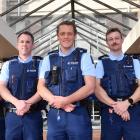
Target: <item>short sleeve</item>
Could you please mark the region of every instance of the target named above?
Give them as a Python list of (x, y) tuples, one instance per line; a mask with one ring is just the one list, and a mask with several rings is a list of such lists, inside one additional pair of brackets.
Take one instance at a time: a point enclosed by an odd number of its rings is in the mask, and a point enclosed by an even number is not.
[(46, 71), (50, 71), (50, 64), (49, 55), (45, 57), (44, 58), (40, 66), (39, 75), (39, 79), (42, 78), (44, 79), (45, 73)]
[(92, 59), (89, 53), (84, 53), (82, 56), (81, 61), (81, 65), (82, 75), (83, 75), (86, 76), (84, 75), (94, 76), (95, 78), (95, 67)]
[(101, 60), (99, 60), (96, 66), (96, 70), (95, 68), (96, 74), (96, 78), (99, 79), (103, 78), (104, 74), (104, 72), (103, 65)]
[(2, 69), (0, 75), (0, 81), (3, 81), (7, 83), (9, 78), (9, 61), (7, 61), (3, 64)]
[(137, 59), (133, 59), (134, 68), (136, 77), (138, 79), (140, 79), (140, 61)]

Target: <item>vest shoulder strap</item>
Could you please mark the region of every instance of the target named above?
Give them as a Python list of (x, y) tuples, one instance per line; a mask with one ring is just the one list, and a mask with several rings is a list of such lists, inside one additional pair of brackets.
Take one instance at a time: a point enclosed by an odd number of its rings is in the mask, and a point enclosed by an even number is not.
[(103, 55), (98, 58), (100, 60), (105, 60), (109, 59), (109, 56), (107, 55)]
[(44, 59), (40, 56), (32, 56), (32, 59), (37, 60), (42, 60)]
[(47, 54), (49, 55), (59, 53), (59, 50), (54, 50), (52, 51), (51, 51)]
[(82, 54), (87, 52), (87, 50), (83, 48), (76, 48), (77, 52), (78, 50), (80, 54), (81, 53)]
[(75, 57), (77, 61), (81, 61), (81, 57), (83, 54), (84, 53), (88, 52), (87, 51), (86, 49), (80, 48), (76, 48), (74, 52), (73, 52), (75, 55)]
[(15, 60), (19, 57), (17, 56), (10, 56), (12, 57), (4, 58), (3, 57), (3, 62), (10, 61), (11, 60)]

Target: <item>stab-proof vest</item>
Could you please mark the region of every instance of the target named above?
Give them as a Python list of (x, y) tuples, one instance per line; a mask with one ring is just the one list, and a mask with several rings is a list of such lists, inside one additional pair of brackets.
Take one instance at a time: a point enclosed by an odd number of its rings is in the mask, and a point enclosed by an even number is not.
[(121, 60), (122, 61), (110, 60), (108, 56), (101, 57), (102, 62), (104, 70), (104, 75), (102, 79), (101, 80), (101, 84), (102, 86), (110, 97), (127, 97), (131, 95), (132, 95), (136, 88), (137, 83), (135, 74), (133, 62), (133, 58), (127, 55), (125, 55), (123, 59)]
[(9, 61), (9, 73), (8, 88), (13, 96), (21, 100), (26, 100), (33, 96), (36, 93), (37, 89), (38, 76), (39, 64), (42, 58), (40, 57), (32, 57), (32, 61), (31, 61), (27, 63), (23, 63), (19, 62), (18, 57), (15, 57), (10, 60)]
[(86, 53), (86, 49), (76, 48), (70, 55), (65, 57), (59, 56), (59, 52), (58, 51), (54, 51), (49, 54), (50, 64), (50, 71), (48, 71), (45, 73), (46, 85), (49, 90), (55, 95), (59, 96), (67, 96), (78, 90), (80, 88), (85, 84), (84, 81), (82, 74), (81, 67), (81, 58), (83, 53)]

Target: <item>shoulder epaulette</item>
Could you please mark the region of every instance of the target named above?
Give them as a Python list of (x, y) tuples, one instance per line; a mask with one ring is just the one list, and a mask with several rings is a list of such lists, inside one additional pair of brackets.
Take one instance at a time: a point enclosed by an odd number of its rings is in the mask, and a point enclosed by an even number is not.
[(108, 55), (104, 55), (102, 57), (101, 55), (98, 59), (100, 60), (107, 59), (110, 57)]

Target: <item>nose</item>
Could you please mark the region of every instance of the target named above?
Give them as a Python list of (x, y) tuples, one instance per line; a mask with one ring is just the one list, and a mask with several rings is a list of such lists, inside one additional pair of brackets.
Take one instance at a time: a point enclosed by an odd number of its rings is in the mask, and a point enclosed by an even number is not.
[(68, 38), (69, 34), (67, 33), (65, 33), (64, 36), (64, 38)]

